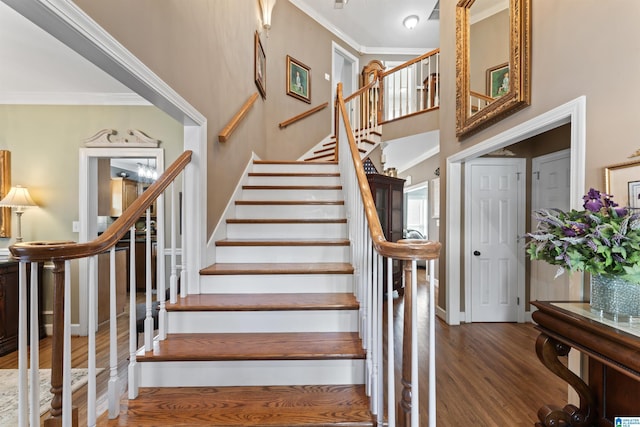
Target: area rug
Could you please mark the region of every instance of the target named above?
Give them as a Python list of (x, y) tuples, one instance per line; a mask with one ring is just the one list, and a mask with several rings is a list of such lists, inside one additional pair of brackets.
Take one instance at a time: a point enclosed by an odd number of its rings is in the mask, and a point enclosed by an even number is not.
[[(18, 369), (0, 369), (0, 426), (5, 427), (18, 425)], [(50, 391), (50, 385), (51, 369), (40, 369), (40, 415), (46, 413), (50, 408), (50, 402), (52, 398)], [(87, 374), (89, 369), (71, 369), (71, 377), (72, 391), (76, 390), (88, 382)]]

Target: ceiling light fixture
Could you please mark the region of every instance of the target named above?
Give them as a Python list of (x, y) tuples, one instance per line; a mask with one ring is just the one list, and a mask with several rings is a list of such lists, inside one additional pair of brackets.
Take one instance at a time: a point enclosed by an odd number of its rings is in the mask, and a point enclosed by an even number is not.
[(407, 29), (411, 30), (416, 27), (419, 21), (419, 17), (416, 15), (411, 15), (407, 17), (403, 20), (403, 24)]

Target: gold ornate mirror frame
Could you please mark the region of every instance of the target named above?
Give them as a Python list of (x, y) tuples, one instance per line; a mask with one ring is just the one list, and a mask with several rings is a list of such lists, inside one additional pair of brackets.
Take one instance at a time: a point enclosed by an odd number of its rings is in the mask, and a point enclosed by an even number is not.
[(509, 0), (510, 14), (510, 52), (509, 69), (510, 79), (509, 90), (506, 95), (495, 99), (479, 111), (472, 113), (470, 82), (470, 8), (476, 0), (459, 0), (456, 9), (456, 136), (462, 139), (478, 131), (491, 125), (524, 107), (530, 104), (530, 24), (530, 0)]

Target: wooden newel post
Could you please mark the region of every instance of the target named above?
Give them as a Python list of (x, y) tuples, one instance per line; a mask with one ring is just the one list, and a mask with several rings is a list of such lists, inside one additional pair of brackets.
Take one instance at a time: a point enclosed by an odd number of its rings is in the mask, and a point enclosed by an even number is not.
[(412, 281), (412, 261), (404, 261), (404, 317), (402, 365), (402, 377), (401, 382), (403, 387), (401, 399), (398, 405), (397, 425), (400, 427), (411, 427), (411, 422), (412, 389), (411, 376), (411, 367), (412, 329), (412, 316), (413, 294), (411, 285)]
[[(51, 392), (53, 395), (49, 417), (44, 422), (44, 427), (62, 427), (62, 403), (63, 381), (64, 321), (64, 310), (65, 306), (64, 302), (65, 290), (65, 261), (55, 261), (53, 271), (54, 286), (53, 299), (52, 357), (51, 366)], [(73, 408), (72, 421), (72, 426), (78, 426), (77, 408)]]

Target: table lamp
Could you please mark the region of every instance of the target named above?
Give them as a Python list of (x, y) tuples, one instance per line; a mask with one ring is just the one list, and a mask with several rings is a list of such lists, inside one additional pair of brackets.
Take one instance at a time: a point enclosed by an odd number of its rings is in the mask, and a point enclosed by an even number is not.
[(9, 192), (0, 202), (0, 207), (16, 207), (17, 225), (17, 231), (16, 242), (22, 242), (21, 225), (21, 217), (24, 212), (24, 207), (37, 206), (29, 194), (28, 189), (19, 185), (10, 188)]

